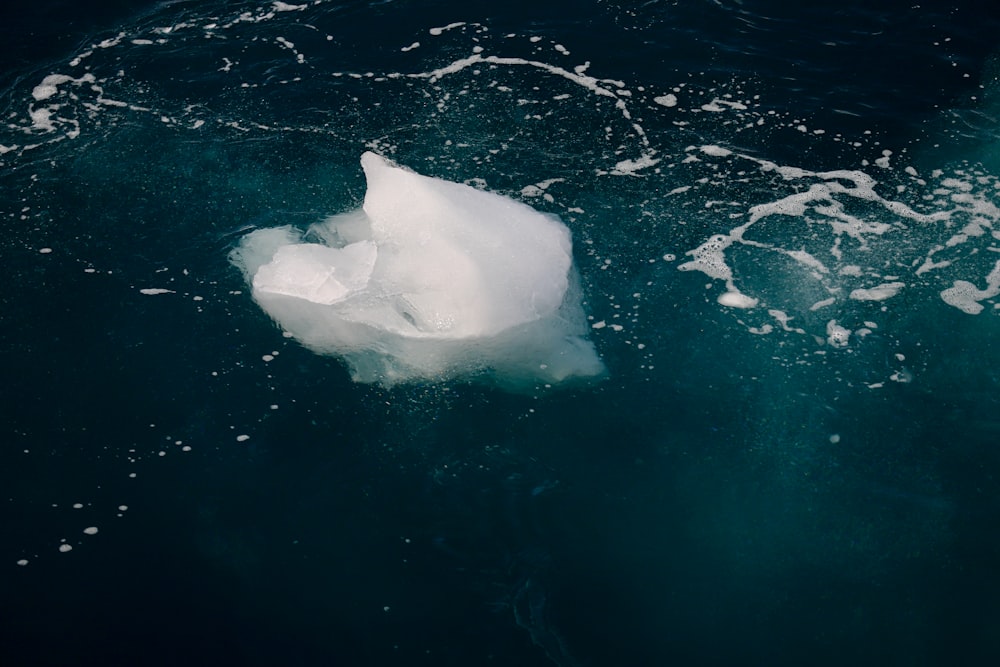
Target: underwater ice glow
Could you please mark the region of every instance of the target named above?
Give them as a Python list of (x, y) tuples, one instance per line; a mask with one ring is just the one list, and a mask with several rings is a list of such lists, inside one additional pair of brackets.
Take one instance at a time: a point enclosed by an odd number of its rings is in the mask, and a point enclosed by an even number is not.
[(488, 373), (505, 384), (561, 382), (571, 378), (595, 377), (606, 370), (586, 336), (587, 330), (573, 263), (570, 232), (558, 218), (541, 213), (512, 199), (459, 184), (417, 174), (368, 151), (361, 158), (368, 187), (362, 209), (330, 217), (303, 233), (289, 226), (257, 230), (246, 236), (231, 257), (250, 282), (254, 299), (283, 328), (313, 351), (343, 357), (356, 381), (388, 384), (419, 379), (437, 380)]

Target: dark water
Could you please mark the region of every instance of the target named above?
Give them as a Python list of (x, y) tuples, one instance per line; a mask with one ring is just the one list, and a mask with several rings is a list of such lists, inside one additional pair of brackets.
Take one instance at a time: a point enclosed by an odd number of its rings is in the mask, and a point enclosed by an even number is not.
[[(980, 3), (814, 2), (335, 3), (37, 3), (3, 10), (0, 245), (6, 280), (0, 293), (2, 550), (0, 663), (7, 665), (464, 665), (993, 664), (1000, 656), (1000, 347), (1000, 180), (996, 49), (1000, 16)], [(512, 394), (486, 383), (415, 383), (390, 389), (353, 383), (339, 360), (317, 356), (284, 336), (255, 304), (227, 254), (253, 228), (311, 222), (358, 206), (365, 192), (358, 156), (371, 148), (427, 175), (476, 184), (561, 216), (572, 231), (594, 341), (610, 373), (596, 384)]]

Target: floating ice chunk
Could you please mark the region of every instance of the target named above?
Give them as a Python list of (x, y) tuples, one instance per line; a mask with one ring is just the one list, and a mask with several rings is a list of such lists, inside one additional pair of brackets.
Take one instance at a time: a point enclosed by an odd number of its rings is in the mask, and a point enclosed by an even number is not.
[(321, 304), (330, 305), (365, 287), (371, 275), (377, 255), (375, 245), (370, 241), (364, 241), (341, 248), (333, 248), (320, 244), (300, 244), (281, 246), (269, 262), (254, 275), (253, 288), (260, 291), (297, 297)]
[(257, 230), (246, 236), (230, 257), (253, 286), (252, 296), (282, 328), (315, 352), (343, 357), (357, 381), (390, 384), (419, 379), (439, 380), (490, 373), (506, 385), (598, 376), (606, 371), (589, 340), (573, 261), (569, 230), (559, 220), (513, 200), (464, 185), (419, 175), (368, 151), (361, 160), (368, 184), (363, 209), (334, 216), (303, 233), (290, 227)]

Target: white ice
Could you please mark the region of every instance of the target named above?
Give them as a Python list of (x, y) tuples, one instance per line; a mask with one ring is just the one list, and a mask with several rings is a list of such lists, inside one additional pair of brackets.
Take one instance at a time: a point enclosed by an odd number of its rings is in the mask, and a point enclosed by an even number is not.
[(515, 200), (464, 185), (416, 174), (368, 151), (360, 158), (368, 184), (362, 209), (330, 217), (304, 233), (289, 226), (257, 230), (246, 236), (231, 257), (251, 285), (254, 299), (284, 329), (313, 351), (343, 357), (356, 381), (390, 385), (400, 382), (485, 376), (511, 388), (603, 375), (605, 368), (588, 338), (578, 282), (573, 265), (570, 232), (558, 218), (539, 212)]

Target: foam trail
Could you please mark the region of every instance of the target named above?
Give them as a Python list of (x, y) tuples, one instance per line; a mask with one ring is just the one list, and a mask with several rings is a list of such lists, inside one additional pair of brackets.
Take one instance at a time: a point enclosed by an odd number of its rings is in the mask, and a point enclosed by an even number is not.
[(356, 381), (389, 385), (416, 380), (489, 377), (510, 388), (599, 376), (606, 371), (588, 338), (568, 228), (559, 220), (506, 197), (408, 171), (369, 151), (361, 159), (368, 187), (362, 209), (333, 216), (304, 233), (291, 227), (260, 229), (246, 236), (230, 256), (251, 285), (254, 299), (280, 326), (312, 350), (344, 359)]
[(487, 63), (499, 65), (532, 67), (563, 78), (597, 95), (613, 99), (616, 108), (624, 119), (630, 123), (643, 148), (639, 157), (619, 161), (611, 172), (597, 172), (618, 175), (634, 175), (637, 171), (654, 166), (660, 162), (641, 124), (635, 121), (623, 96), (613, 89), (624, 89), (624, 82), (605, 79), (601, 80), (585, 74), (586, 65), (577, 67), (575, 72), (570, 72), (564, 68), (540, 61), (514, 57), (484, 56), (476, 52), (468, 57), (457, 60), (443, 67), (428, 72), (406, 75), (412, 78), (429, 79), (433, 84), (445, 76), (451, 75), (478, 64)]

